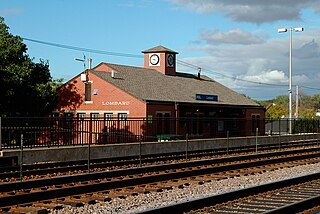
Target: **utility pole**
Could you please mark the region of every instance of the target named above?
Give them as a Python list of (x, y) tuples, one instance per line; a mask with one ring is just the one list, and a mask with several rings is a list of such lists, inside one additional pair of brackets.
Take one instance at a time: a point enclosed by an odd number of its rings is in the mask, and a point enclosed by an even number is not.
[(296, 85), (296, 114), (295, 115), (297, 119), (299, 116), (299, 110), (298, 112), (299, 104), (299, 92), (298, 85)]

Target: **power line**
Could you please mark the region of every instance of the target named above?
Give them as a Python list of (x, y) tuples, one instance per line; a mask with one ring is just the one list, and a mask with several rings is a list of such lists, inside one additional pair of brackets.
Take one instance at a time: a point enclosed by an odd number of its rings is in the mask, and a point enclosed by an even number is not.
[(320, 92), (320, 89), (318, 88), (311, 87), (307, 86), (300, 86), (299, 84), (299, 87), (313, 90), (319, 90)]
[(269, 83), (265, 83), (253, 81), (242, 79), (240, 78), (227, 75), (217, 72), (214, 71), (207, 68), (200, 67), (180, 60), (177, 60), (177, 63), (190, 68), (196, 69), (200, 68), (203, 70), (201, 71), (206, 71), (206, 72), (218, 75), (231, 79), (238, 81), (241, 81), (256, 84), (270, 86), (285, 87), (288, 85), (275, 84)]
[(178, 60), (177, 58), (177, 63), (182, 65), (186, 67), (197, 69), (200, 67), (186, 62), (184, 61)]
[(86, 52), (101, 54), (116, 56), (124, 57), (128, 57), (141, 58), (141, 55), (130, 54), (124, 53), (112, 52), (100, 50), (85, 48), (73, 46), (60, 44), (48, 42), (37, 40), (26, 38), (22, 38), (25, 40), (41, 44), (57, 47), (61, 48), (74, 50)]
[[(61, 44), (49, 42), (42, 41), (28, 38), (22, 37), (24, 40), (41, 44), (61, 48), (79, 51), (92, 53), (108, 55), (123, 57), (140, 58), (144, 57), (142, 55), (123, 53), (106, 51), (101, 50), (86, 48), (79, 47)], [(177, 64), (179, 64), (186, 67), (194, 69), (198, 69), (201, 68), (202, 70), (212, 74), (219, 75), (223, 77), (235, 80), (254, 84), (270, 86), (281, 87), (288, 86), (286, 85), (276, 84), (259, 82), (247, 80), (236, 77), (231, 76), (216, 72), (210, 69), (194, 65), (185, 61), (177, 60)], [(301, 86), (299, 87), (315, 90), (320, 90), (319, 88), (315, 88), (306, 86)]]

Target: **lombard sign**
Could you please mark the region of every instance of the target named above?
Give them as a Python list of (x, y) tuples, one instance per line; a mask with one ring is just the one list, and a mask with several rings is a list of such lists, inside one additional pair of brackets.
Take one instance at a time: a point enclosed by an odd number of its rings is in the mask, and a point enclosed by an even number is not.
[(125, 106), (130, 105), (130, 102), (128, 101), (105, 101), (107, 102), (102, 102), (102, 105), (105, 106)]
[(210, 95), (200, 94), (196, 94), (196, 100), (211, 101), (218, 101), (218, 96), (216, 95)]

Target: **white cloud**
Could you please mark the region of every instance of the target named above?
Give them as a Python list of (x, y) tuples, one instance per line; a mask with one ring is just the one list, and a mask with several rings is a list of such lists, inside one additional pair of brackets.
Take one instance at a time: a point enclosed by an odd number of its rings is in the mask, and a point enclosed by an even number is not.
[(320, 12), (320, 8), (318, 0), (271, 0), (266, 1), (250, 0), (182, 0), (169, 0), (172, 2), (182, 7), (186, 7), (199, 13), (209, 13), (218, 11), (222, 11), (226, 16), (237, 22), (246, 22), (255, 23), (259, 24), (269, 22), (274, 22), (280, 20), (293, 20), (297, 21), (301, 20), (301, 13), (302, 9), (308, 8), (316, 12)]
[(281, 83), (286, 83), (288, 80), (288, 78), (283, 71), (274, 70), (272, 71), (262, 71), (257, 74), (253, 75), (243, 75), (242, 79), (250, 81), (265, 83), (276, 84)]
[(257, 44), (262, 42), (262, 39), (258, 36), (252, 34), (248, 32), (244, 31), (240, 29), (232, 29), (228, 32), (223, 32), (219, 30), (216, 29), (212, 30), (202, 30), (200, 34), (200, 39), (204, 39), (207, 43), (212, 44), (219, 44), (223, 43), (234, 44)]
[(5, 16), (16, 15), (23, 13), (23, 9), (19, 8), (3, 8), (5, 9), (0, 9), (0, 16), (5, 17)]
[[(241, 93), (245, 93), (252, 97), (264, 97), (268, 94), (280, 95), (287, 94), (289, 78), (289, 41), (287, 36), (283, 38), (270, 39), (264, 42), (260, 43), (244, 45), (231, 45), (223, 43), (219, 45), (211, 44), (207, 43), (203, 45), (203, 43), (192, 44), (189, 48), (197, 52), (201, 51), (205, 53), (206, 57), (197, 57), (182, 59), (181, 60), (204, 68), (204, 74), (227, 86)], [(310, 31), (295, 35), (293, 46), (293, 65), (292, 69), (293, 81), (293, 86), (298, 85), (302, 85), (317, 88), (319, 88), (320, 70), (319, 50), (320, 34), (320, 30), (314, 29)], [(195, 69), (189, 71), (196, 73)], [(186, 72), (189, 68), (184, 68)]]

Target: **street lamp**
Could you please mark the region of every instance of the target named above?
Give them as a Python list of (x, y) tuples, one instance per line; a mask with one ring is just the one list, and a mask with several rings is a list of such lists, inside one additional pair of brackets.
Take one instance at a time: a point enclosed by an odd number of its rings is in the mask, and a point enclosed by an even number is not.
[(291, 122), (292, 116), (292, 31), (298, 32), (302, 32), (304, 30), (303, 27), (299, 27), (293, 28), (289, 27), (291, 28), (280, 28), (278, 29), (278, 33), (284, 33), (288, 31), (290, 31), (290, 46), (289, 63), (289, 90), (288, 88), (289, 96), (289, 134), (292, 134), (292, 120)]
[(269, 111), (267, 110), (276, 105), (275, 103), (274, 103), (269, 104), (266, 108), (266, 111)]

